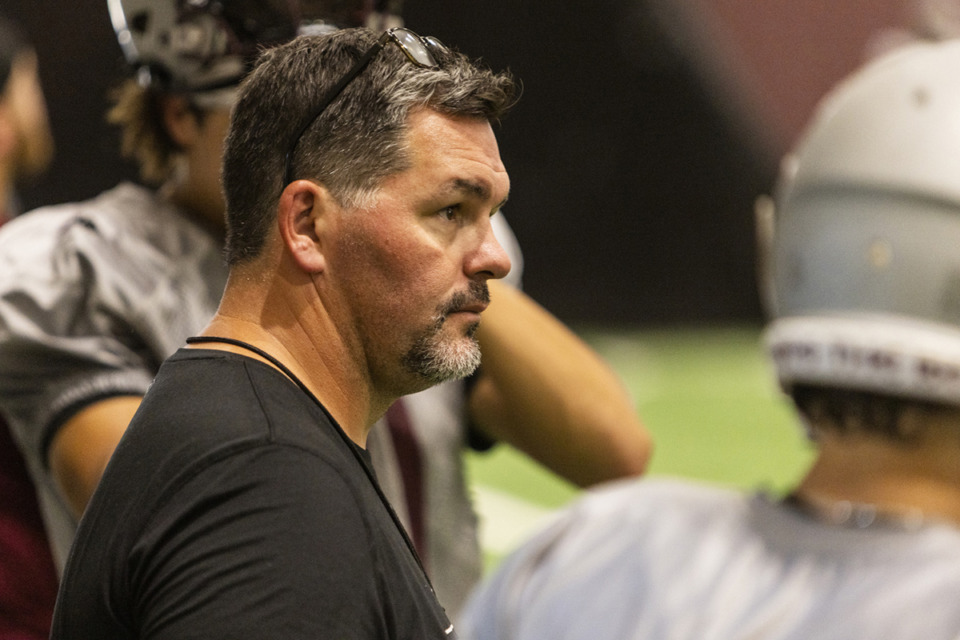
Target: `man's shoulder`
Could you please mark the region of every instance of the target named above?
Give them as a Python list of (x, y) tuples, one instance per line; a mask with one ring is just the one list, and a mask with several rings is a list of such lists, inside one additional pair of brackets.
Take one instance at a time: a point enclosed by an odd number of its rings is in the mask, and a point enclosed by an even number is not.
[[(327, 454), (341, 445), (337, 424), (321, 405), (308, 396), (283, 374), (266, 364), (242, 355), (212, 349), (181, 349), (170, 357), (161, 367), (144, 401), (144, 406), (153, 411), (142, 417), (161, 416), (164, 423), (171, 412), (184, 420), (201, 421), (217, 429), (210, 436), (214, 442), (222, 442), (226, 439), (259, 439)], [(331, 441), (339, 446), (330, 448)]]
[(113, 242), (118, 238), (140, 235), (130, 233), (131, 226), (136, 226), (149, 215), (148, 209), (152, 209), (150, 191), (132, 184), (123, 184), (88, 200), (48, 205), (24, 213), (3, 226), (0, 230), (0, 243), (7, 261), (14, 264), (31, 256), (54, 256), (68, 246), (77, 244), (82, 247), (85, 237), (96, 237)]
[(22, 226), (49, 225), (61, 219), (71, 219), (76, 217), (109, 218), (122, 213), (127, 216), (135, 216), (140, 212), (158, 206), (159, 201), (155, 192), (145, 187), (133, 183), (123, 182), (93, 197), (81, 200), (44, 205), (26, 212), (15, 218), (4, 227), (4, 234), (8, 233), (7, 229), (16, 229)]
[(358, 484), (358, 467), (325, 414), (283, 375), (255, 360), (227, 352), (198, 349), (181, 349), (163, 364), (113, 456), (103, 482), (113, 492), (123, 494), (149, 491), (128, 486), (130, 477), (139, 477), (148, 469), (152, 494), (144, 500), (153, 505), (166, 501), (165, 494), (201, 492), (212, 476), (227, 485), (257, 476), (263, 489), (275, 484), (322, 481), (318, 486), (345, 488)]
[(578, 563), (593, 570), (603, 566), (613, 572), (622, 570), (627, 560), (639, 565), (658, 562), (658, 557), (679, 544), (696, 544), (703, 531), (710, 531), (728, 541), (750, 539), (754, 536), (751, 523), (751, 496), (738, 491), (685, 480), (661, 478), (643, 478), (615, 481), (591, 490), (559, 513), (532, 543), (536, 555), (549, 548), (552, 557), (579, 557)]
[[(68, 293), (79, 283), (109, 291), (125, 291), (118, 299), (135, 300), (155, 292), (157, 283), (174, 279), (178, 291), (197, 292), (218, 299), (226, 273), (220, 254), (222, 242), (152, 190), (129, 183), (123, 183), (89, 200), (48, 206), (25, 213), (0, 229), (0, 253), (4, 266), (0, 278), (0, 289), (18, 291), (27, 288), (47, 288)], [(204, 298), (201, 313), (206, 314), (210, 302)], [(153, 299), (144, 304), (157, 305)], [(161, 293), (171, 289), (163, 286)]]
[(657, 514), (662, 518), (665, 514), (674, 513), (687, 517), (695, 517), (699, 514), (730, 514), (736, 512), (745, 512), (749, 507), (750, 497), (742, 492), (727, 488), (689, 480), (663, 477), (637, 479), (633, 478), (611, 482), (588, 491), (574, 508), (590, 519), (599, 517), (642, 520)]
[[(662, 478), (643, 478), (615, 481), (592, 489), (554, 516), (553, 520), (532, 540), (530, 548), (537, 550), (532, 555), (539, 555), (546, 549), (552, 549), (555, 556), (576, 556), (586, 565), (605, 564), (613, 557), (631, 558), (640, 561), (649, 554), (654, 557), (678, 541), (698, 536), (702, 531), (737, 530), (749, 527), (750, 497), (740, 492), (685, 480)], [(601, 558), (596, 557), (597, 549), (602, 549)]]
[(205, 234), (202, 228), (187, 215), (160, 195), (157, 191), (134, 183), (124, 182), (89, 199), (49, 205), (28, 211), (6, 224), (0, 231), (0, 244), (14, 246), (29, 238), (48, 238), (59, 243), (74, 230), (101, 238), (107, 242), (118, 243), (176, 233)]

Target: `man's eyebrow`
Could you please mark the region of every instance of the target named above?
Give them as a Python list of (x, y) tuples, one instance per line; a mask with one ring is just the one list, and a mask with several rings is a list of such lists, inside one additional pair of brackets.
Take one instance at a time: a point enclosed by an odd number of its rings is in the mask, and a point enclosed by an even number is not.
[(490, 188), (488, 184), (484, 182), (460, 178), (454, 178), (446, 186), (449, 191), (454, 191), (464, 193), (478, 199), (484, 200), (490, 197)]
[[(491, 194), (490, 186), (485, 181), (477, 181), (460, 178), (455, 178), (445, 185), (447, 191), (454, 192), (463, 193), (480, 200), (485, 200), (489, 198)], [(493, 209), (498, 210), (506, 203), (507, 199), (506, 197)]]

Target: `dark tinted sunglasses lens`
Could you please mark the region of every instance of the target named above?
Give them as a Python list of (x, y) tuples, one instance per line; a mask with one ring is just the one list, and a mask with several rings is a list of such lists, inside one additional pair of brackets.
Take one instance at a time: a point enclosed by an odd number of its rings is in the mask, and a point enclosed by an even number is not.
[(411, 61), (420, 66), (427, 67), (436, 67), (437, 63), (433, 56), (419, 36), (409, 30), (400, 28), (392, 30), (392, 35)]

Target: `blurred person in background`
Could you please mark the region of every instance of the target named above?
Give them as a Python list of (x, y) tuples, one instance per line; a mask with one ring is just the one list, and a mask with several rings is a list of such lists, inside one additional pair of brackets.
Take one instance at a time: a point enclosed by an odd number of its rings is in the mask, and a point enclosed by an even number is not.
[[(381, 29), (397, 23), (397, 18), (364, 2), (286, 2), (262, 0), (185, 3), (168, 0), (114, 0), (108, 3), (120, 43), (136, 74), (119, 89), (110, 119), (122, 128), (124, 152), (138, 160), (146, 187), (125, 183), (89, 201), (34, 210), (0, 235), (0, 402), (28, 462), (38, 490), (57, 563), (62, 567), (79, 519), (110, 456), (162, 361), (214, 315), (227, 274), (222, 260), (224, 209), (219, 180), (222, 145), (237, 87), (257, 49), (290, 39), (297, 31), (316, 32), (365, 23)], [(482, 570), (476, 520), (464, 478), (461, 455), (468, 442), (494, 439), (513, 444), (567, 479), (582, 486), (643, 471), (650, 452), (649, 440), (621, 383), (600, 358), (563, 325), (517, 289), (491, 286), (493, 300), (478, 336), (485, 357), (480, 372), (467, 382), (452, 382), (410, 398), (388, 412), (389, 423), (374, 428), (369, 445), (380, 482), (414, 540), (443, 603), (452, 617)], [(498, 235), (519, 263), (514, 238), (500, 215), (494, 217)]]
[(781, 386), (790, 395), (818, 453), (800, 483), (785, 497), (740, 492), (677, 480), (614, 483), (581, 499), (513, 554), (472, 597), (461, 620), (461, 635), (471, 640), (726, 639), (956, 639), (960, 634), (960, 322), (960, 41), (905, 46), (859, 70), (824, 100), (795, 151), (785, 159), (775, 198), (760, 209), (763, 235), (762, 285), (772, 317), (765, 337)]
[[(23, 460), (14, 444), (8, 426), (0, 420), (0, 640), (41, 640), (49, 636), (49, 613), (56, 595), (57, 577), (33, 485)], [(18, 182), (36, 175), (46, 168), (52, 158), (53, 147), (46, 107), (38, 75), (38, 62), (35, 52), (18, 25), (0, 16), (0, 225), (21, 213), (16, 191)]]
[(53, 145), (46, 106), (38, 75), (38, 61), (34, 50), (16, 24), (0, 16), (0, 225), (21, 213), (16, 194), (17, 182), (37, 175), (47, 167), (52, 159)]

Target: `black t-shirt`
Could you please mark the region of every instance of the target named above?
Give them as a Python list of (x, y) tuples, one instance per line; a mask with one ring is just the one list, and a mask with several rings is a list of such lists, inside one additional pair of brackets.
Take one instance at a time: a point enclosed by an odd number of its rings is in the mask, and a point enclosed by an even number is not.
[(80, 525), (59, 594), (52, 636), (53, 640), (138, 638), (351, 639), (426, 639), (456, 637), (398, 521), (380, 495), (365, 451), (351, 443), (318, 402), (273, 368), (251, 358), (219, 351), (198, 349), (179, 351), (164, 364), (114, 455)]

